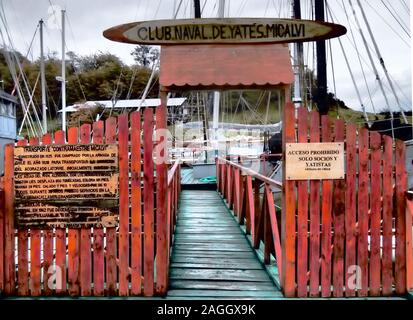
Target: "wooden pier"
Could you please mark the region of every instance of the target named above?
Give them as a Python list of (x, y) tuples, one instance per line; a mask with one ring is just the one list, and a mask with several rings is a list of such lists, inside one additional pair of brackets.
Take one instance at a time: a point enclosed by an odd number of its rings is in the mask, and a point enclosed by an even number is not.
[(183, 190), (180, 199), (180, 206), (175, 233), (175, 239), (172, 251), (170, 270), (170, 286), (166, 297), (181, 298), (193, 298), (254, 299), (278, 299), (284, 296), (272, 281), (247, 240), (246, 236), (220, 196), (216, 191)]

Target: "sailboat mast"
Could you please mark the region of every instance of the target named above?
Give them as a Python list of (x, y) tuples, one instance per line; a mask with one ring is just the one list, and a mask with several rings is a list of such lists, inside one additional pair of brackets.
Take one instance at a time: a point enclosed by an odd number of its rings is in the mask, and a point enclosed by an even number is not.
[[(219, 125), (219, 118), (220, 100), (220, 96), (221, 96), (219, 91), (215, 91), (214, 93), (213, 106), (213, 124), (214, 140), (218, 140), (217, 133)], [(225, 0), (219, 0), (218, 15), (219, 18), (223, 18), (225, 14)], [(215, 152), (215, 156), (218, 156), (218, 150), (217, 148)], [(218, 142), (216, 147), (218, 148)]]
[[(303, 57), (303, 43), (294, 43), (294, 65), (295, 63), (294, 70), (295, 79), (294, 86), (294, 96), (293, 101), (295, 104), (296, 108), (300, 107), (302, 102), (302, 97), (301, 93), (302, 85), (302, 79)], [(293, 18), (297, 19), (301, 19), (301, 9), (300, 0), (293, 0)]]
[(43, 33), (43, 28), (44, 24), (43, 20), (39, 21), (40, 43), (40, 62), (41, 84), (41, 89), (42, 111), (42, 124), (43, 134), (46, 134), (48, 130), (47, 125), (47, 114), (46, 95), (46, 91), (45, 70), (44, 52)]
[(61, 10), (62, 28), (62, 63), (61, 61), (62, 69), (61, 71), (62, 75), (62, 81), (61, 85), (62, 91), (62, 131), (66, 132), (66, 76), (65, 55), (65, 10)]
[[(326, 51), (326, 45), (324, 40), (320, 41), (317, 41), (316, 45), (317, 61), (317, 88), (318, 86), (317, 95), (317, 103), (319, 112), (323, 115), (328, 113), (327, 96), (327, 74)], [(315, 20), (322, 22), (326, 21), (325, 20), (325, 9), (324, 0), (315, 0)]]

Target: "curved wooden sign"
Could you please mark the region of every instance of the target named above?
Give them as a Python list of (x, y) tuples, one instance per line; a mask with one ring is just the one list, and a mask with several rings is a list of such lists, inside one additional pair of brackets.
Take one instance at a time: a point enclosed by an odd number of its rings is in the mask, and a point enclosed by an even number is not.
[(125, 24), (108, 29), (102, 34), (107, 38), (114, 41), (136, 44), (161, 45), (174, 44), (230, 44), (253, 43), (280, 43), (314, 41), (332, 38), (344, 35), (347, 31), (344, 26), (330, 23), (307, 20), (281, 19), (261, 18), (247, 18), (237, 19), (225, 18), (223, 19), (195, 19), (173, 20), (162, 20), (139, 22)]

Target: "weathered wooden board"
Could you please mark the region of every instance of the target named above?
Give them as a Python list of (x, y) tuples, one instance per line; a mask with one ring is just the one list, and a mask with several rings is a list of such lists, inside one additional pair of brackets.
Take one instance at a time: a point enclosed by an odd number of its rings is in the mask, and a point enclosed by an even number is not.
[(253, 18), (223, 19), (205, 19), (165, 20), (138, 22), (121, 25), (104, 31), (104, 36), (111, 40), (122, 42), (140, 44), (197, 44), (220, 43), (230, 44), (245, 43), (281, 43), (301, 41), (314, 41), (320, 39), (326, 39), (340, 36), (346, 33), (346, 28), (340, 25), (315, 21), (286, 19)]
[(16, 215), (16, 227), (21, 228), (41, 228), (64, 227), (76, 228), (85, 227), (105, 227), (116, 226), (117, 222), (116, 214), (112, 212), (111, 208), (116, 208), (118, 204), (118, 147), (114, 145), (80, 144), (82, 145), (61, 145), (21, 146), (15, 147), (14, 169), (15, 173)]

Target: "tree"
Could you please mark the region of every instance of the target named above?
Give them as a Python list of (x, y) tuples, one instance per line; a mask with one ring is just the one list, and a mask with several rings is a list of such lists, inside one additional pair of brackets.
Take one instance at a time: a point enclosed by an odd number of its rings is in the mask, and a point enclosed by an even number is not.
[(134, 50), (131, 54), (138, 65), (144, 67), (151, 67), (155, 61), (157, 61), (159, 57), (159, 50), (156, 48), (150, 46), (142, 45), (137, 45)]

